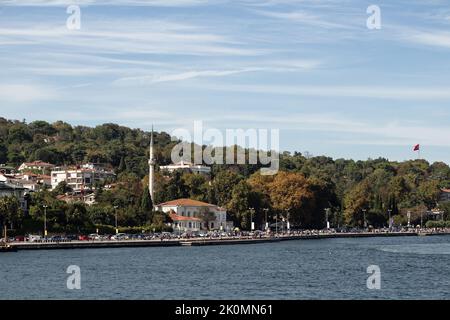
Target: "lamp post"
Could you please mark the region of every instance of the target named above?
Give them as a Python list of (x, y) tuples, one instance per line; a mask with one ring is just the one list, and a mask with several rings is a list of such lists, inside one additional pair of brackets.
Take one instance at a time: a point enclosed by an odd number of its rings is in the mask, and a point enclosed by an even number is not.
[(48, 207), (47, 205), (43, 205), (44, 211), (44, 237), (47, 237), (47, 220), (46, 215), (47, 207)]
[(366, 211), (368, 210), (364, 209), (362, 210), (363, 212), (363, 226), (365, 230), (367, 228), (366, 217)]
[(329, 212), (330, 208), (325, 208), (324, 211), (325, 209), (326, 221), (326, 228), (328, 231), (330, 227), (329, 222)]
[(254, 230), (253, 215), (255, 210), (252, 206), (250, 209), (249, 207), (251, 217), (250, 222), (250, 231), (253, 231)]
[(264, 210), (265, 214), (265, 230), (267, 231), (269, 229), (268, 220), (267, 216), (268, 212), (269, 209), (267, 208), (262, 209)]
[(275, 216), (276, 222), (276, 236), (278, 236), (278, 212)]
[(421, 218), (420, 229), (424, 228), (423, 227), (423, 211), (421, 211)]
[(411, 211), (408, 211), (407, 214), (407, 220), (408, 218), (407, 224), (408, 229), (410, 227), (411, 217)]
[(388, 211), (388, 220), (389, 218), (388, 222), (389, 230), (390, 232), (392, 227), (391, 224), (391, 215), (392, 211), (390, 208)]
[(118, 234), (118, 221), (117, 212), (118, 206), (114, 206), (115, 212), (115, 224), (116, 234)]

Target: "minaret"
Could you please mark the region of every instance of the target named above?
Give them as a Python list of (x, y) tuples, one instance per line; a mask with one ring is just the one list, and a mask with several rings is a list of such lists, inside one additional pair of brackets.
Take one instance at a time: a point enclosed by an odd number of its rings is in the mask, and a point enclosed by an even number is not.
[(155, 205), (154, 200), (154, 174), (155, 160), (153, 150), (153, 143), (154, 145), (153, 136), (153, 124), (152, 127), (150, 142), (149, 164), (149, 191), (153, 206)]

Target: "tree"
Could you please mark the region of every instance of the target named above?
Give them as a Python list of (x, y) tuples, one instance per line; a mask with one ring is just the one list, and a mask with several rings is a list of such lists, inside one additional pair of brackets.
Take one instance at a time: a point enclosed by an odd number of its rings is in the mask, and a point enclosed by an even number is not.
[(202, 207), (199, 211), (198, 216), (201, 220), (203, 225), (205, 225), (207, 230), (210, 230), (210, 223), (214, 221), (215, 221), (215, 214), (206, 207)]
[(352, 189), (347, 193), (344, 199), (344, 207), (345, 205), (344, 217), (345, 223), (349, 225), (362, 225), (363, 216), (362, 215), (363, 210), (366, 210), (369, 206), (371, 194), (370, 191), (370, 186), (367, 180), (365, 180), (358, 184)]
[(88, 218), (86, 206), (83, 203), (77, 202), (76, 203), (68, 204), (65, 212), (66, 216), (66, 231), (74, 231), (81, 232), (93, 226)]
[(304, 175), (297, 173), (283, 172), (279, 172), (275, 177), (272, 183), (270, 183), (270, 198), (274, 209), (278, 211), (281, 215), (295, 225), (309, 226), (311, 222), (314, 209), (314, 193), (312, 192), (310, 182), (306, 179)]
[(437, 204), (439, 199), (440, 193), (439, 182), (435, 180), (424, 181), (418, 188), (418, 191), (419, 197), (423, 204), (430, 210), (436, 207)]
[(233, 219), (237, 223), (243, 228), (249, 228), (249, 220), (247, 217), (249, 213), (249, 209), (251, 206), (251, 200), (252, 194), (251, 186), (245, 181), (240, 181), (232, 190), (231, 194), (231, 198), (227, 206), (227, 210), (231, 211)]
[(195, 200), (204, 201), (208, 201), (207, 196), (208, 196), (209, 186), (204, 175), (195, 173), (185, 173), (182, 177), (183, 184), (188, 192), (190, 198)]
[(238, 182), (243, 179), (237, 174), (231, 171), (224, 171), (219, 172), (214, 178), (212, 185), (213, 192), (216, 204), (223, 206), (227, 205), (231, 199), (231, 194), (230, 190), (232, 190), (234, 186), (238, 184)]
[(0, 222), (3, 226), (9, 223), (11, 226), (15, 225), (21, 221), (22, 215), (22, 211), (20, 207), (20, 204), (17, 198), (13, 196), (6, 197), (0, 197)]
[(63, 181), (59, 183), (52, 192), (55, 195), (63, 195), (65, 194), (73, 191), (71, 187), (66, 183), (68, 182)]
[(144, 220), (149, 221), (153, 220), (152, 219), (153, 207), (153, 203), (150, 195), (148, 186), (143, 189), (143, 193), (141, 199), (141, 204), (140, 208), (142, 212), (144, 217), (145, 217)]

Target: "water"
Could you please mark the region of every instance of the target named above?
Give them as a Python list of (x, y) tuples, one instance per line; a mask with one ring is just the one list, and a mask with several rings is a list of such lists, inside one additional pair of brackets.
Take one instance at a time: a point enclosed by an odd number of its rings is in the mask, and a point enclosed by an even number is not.
[[(450, 299), (450, 236), (430, 237), (416, 237), (309, 240), (230, 246), (94, 249), (43, 251), (24, 251), (0, 254), (0, 299), (226, 299)], [(69, 265), (78, 265), (81, 269), (81, 290), (68, 290), (66, 286), (67, 277), (66, 270)], [(381, 290), (368, 290), (366, 283), (369, 276), (366, 272), (369, 265), (378, 265), (381, 270)]]

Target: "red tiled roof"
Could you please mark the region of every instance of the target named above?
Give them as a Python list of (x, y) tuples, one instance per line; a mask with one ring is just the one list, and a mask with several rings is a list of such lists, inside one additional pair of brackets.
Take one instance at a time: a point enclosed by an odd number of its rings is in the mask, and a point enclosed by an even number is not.
[(446, 193), (450, 193), (450, 189), (441, 189), (442, 192)]
[(182, 198), (183, 199), (179, 199), (170, 201), (156, 205), (159, 206), (184, 206), (203, 207), (216, 207), (215, 205), (200, 201), (190, 199)]
[(30, 162), (26, 162), (25, 165), (28, 166), (44, 166), (53, 167), (54, 165), (52, 164), (37, 160), (38, 161)]
[(31, 172), (25, 172), (21, 175), (26, 175), (36, 177), (38, 177), (38, 174), (35, 174)]
[(196, 221), (200, 222), (203, 221), (199, 218), (195, 217), (189, 217), (177, 215), (176, 213), (172, 212), (169, 215), (173, 222), (174, 221)]

